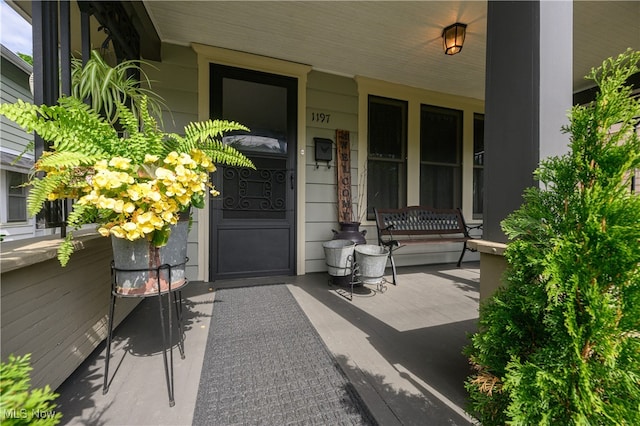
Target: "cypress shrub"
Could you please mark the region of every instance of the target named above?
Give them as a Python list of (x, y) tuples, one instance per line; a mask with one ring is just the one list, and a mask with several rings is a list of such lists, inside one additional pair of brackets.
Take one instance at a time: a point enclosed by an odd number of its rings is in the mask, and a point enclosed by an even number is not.
[(479, 330), (465, 351), (476, 371), (465, 383), (470, 395), (470, 412), (485, 425), (504, 424), (591, 425), (640, 425), (640, 196), (630, 191), (632, 171), (640, 167), (640, 100), (631, 98), (631, 87), (625, 85), (629, 76), (639, 72), (640, 52), (628, 50), (616, 58), (610, 58), (586, 77), (600, 86), (597, 98), (590, 105), (572, 107), (568, 126), (561, 130), (570, 133), (570, 150), (568, 154), (543, 160), (535, 174), (540, 186), (525, 190), (523, 205), (501, 223), (509, 242), (505, 254), (508, 264), (503, 287), (480, 308)]

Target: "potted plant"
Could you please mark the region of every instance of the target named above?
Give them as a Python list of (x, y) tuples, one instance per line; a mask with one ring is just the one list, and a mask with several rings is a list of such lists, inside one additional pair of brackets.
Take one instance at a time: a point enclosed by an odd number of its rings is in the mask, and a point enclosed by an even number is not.
[(152, 64), (142, 61), (124, 61), (112, 67), (104, 59), (97, 50), (92, 50), (90, 56), (84, 65), (81, 58), (71, 58), (72, 95), (78, 99), (89, 100), (92, 109), (104, 116), (109, 123), (116, 124), (118, 119), (117, 104), (124, 104), (130, 107), (135, 116), (139, 116), (142, 98), (146, 95), (147, 105), (152, 114), (160, 120), (162, 116), (162, 109), (168, 109), (163, 99), (151, 89), (151, 81), (141, 65), (152, 68), (156, 68)]
[[(215, 163), (254, 168), (252, 162), (235, 149), (220, 142), (223, 132), (249, 129), (235, 122), (216, 120), (192, 123), (185, 126), (183, 135), (165, 132), (149, 111), (149, 94), (156, 98), (151, 91), (141, 91), (127, 79), (116, 84), (115, 93), (125, 93), (123, 97), (113, 96), (89, 106), (78, 96), (62, 96), (55, 106), (38, 106), (19, 100), (14, 103), (0, 105), (0, 113), (27, 130), (36, 132), (45, 140), (50, 142), (50, 147), (36, 162), (28, 185), (31, 189), (27, 198), (28, 213), (33, 215), (41, 211), (46, 201), (69, 198), (77, 200), (68, 218), (68, 225), (75, 230), (86, 224), (96, 224), (101, 235), (124, 241), (139, 242), (149, 247), (150, 256), (161, 262), (157, 249), (166, 245), (172, 232), (181, 217), (188, 216), (191, 207), (202, 208), (209, 193), (215, 197), (218, 193), (209, 181), (210, 174), (216, 170)], [(69, 232), (58, 250), (58, 258), (62, 266), (66, 265), (74, 249), (73, 232)], [(109, 114), (106, 118), (99, 111)], [(128, 63), (129, 68), (138, 66)], [(108, 108), (113, 103), (116, 109)], [(105, 63), (100, 67), (110, 67)], [(92, 84), (99, 84), (99, 79)]]

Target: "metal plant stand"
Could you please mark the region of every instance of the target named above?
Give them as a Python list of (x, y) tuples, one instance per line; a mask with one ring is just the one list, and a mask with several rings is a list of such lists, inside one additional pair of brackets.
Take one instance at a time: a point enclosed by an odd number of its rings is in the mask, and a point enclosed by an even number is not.
[[(350, 288), (350, 292), (349, 297), (341, 292), (337, 291), (338, 294), (346, 298), (351, 301), (353, 300), (353, 292), (354, 286), (358, 286), (367, 284), (371, 284), (363, 282), (360, 278), (360, 268), (358, 264), (355, 260), (353, 255), (349, 255), (347, 258), (347, 263), (345, 268), (337, 268), (338, 270), (342, 269), (346, 271), (351, 270), (350, 279), (348, 283)], [(386, 283), (387, 283), (386, 279), (382, 276), (379, 281), (375, 283), (376, 285), (376, 291), (379, 293), (384, 293), (387, 289)], [(335, 285), (331, 278), (329, 281), (329, 285)]]
[[(117, 297), (157, 297), (162, 335), (164, 368), (170, 408), (175, 405), (174, 394), (173, 353), (172, 339), (173, 333), (171, 303), (175, 306), (179, 332), (178, 346), (180, 353), (181, 359), (185, 359), (182, 317), (183, 303), (181, 290), (188, 284), (186, 277), (177, 288), (172, 288), (172, 268), (187, 264), (188, 258), (183, 263), (176, 265), (163, 264), (156, 268), (144, 269), (125, 269), (115, 268), (113, 260), (111, 264), (111, 293), (108, 320), (108, 331), (106, 347), (103, 394), (107, 393), (109, 389), (109, 367), (113, 328), (113, 323), (116, 301)], [(117, 291), (117, 272), (147, 272), (155, 275), (158, 282), (157, 293), (133, 294), (123, 294)], [(161, 272), (168, 274), (168, 288), (162, 291), (160, 283)], [(167, 295), (167, 300), (168, 334), (165, 322), (165, 316), (162, 295)]]

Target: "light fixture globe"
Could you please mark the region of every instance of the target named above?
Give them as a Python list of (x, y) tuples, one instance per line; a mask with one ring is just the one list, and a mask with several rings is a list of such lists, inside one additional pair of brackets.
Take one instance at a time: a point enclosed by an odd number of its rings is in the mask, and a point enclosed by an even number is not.
[(467, 25), (460, 23), (455, 23), (445, 28), (442, 33), (444, 53), (448, 55), (453, 55), (459, 53), (462, 49), (465, 38)]

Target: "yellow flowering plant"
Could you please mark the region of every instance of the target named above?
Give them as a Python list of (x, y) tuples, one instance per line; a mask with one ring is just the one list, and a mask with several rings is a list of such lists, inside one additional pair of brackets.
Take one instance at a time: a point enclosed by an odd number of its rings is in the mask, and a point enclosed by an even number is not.
[[(82, 225), (96, 223), (100, 235), (133, 240), (146, 238), (159, 248), (167, 243), (171, 228), (190, 207), (202, 208), (209, 193), (214, 196), (219, 195), (209, 180), (210, 174), (216, 170), (215, 164), (254, 168), (253, 163), (241, 153), (221, 141), (221, 136), (227, 131), (248, 130), (244, 125), (224, 120), (210, 120), (187, 124), (182, 135), (162, 131), (148, 110), (146, 97), (142, 96), (135, 115), (129, 107), (118, 102), (117, 108), (119, 132), (108, 121), (75, 96), (61, 98), (56, 106), (38, 106), (18, 100), (15, 104), (0, 104), (0, 113), (29, 131), (34, 131), (51, 143), (49, 149), (36, 161), (31, 179), (27, 184), (31, 189), (27, 199), (28, 213), (33, 215), (41, 211), (46, 201), (69, 198), (76, 199), (68, 218), (68, 225), (76, 230)], [(71, 231), (58, 249), (58, 258), (64, 267), (73, 251)]]

